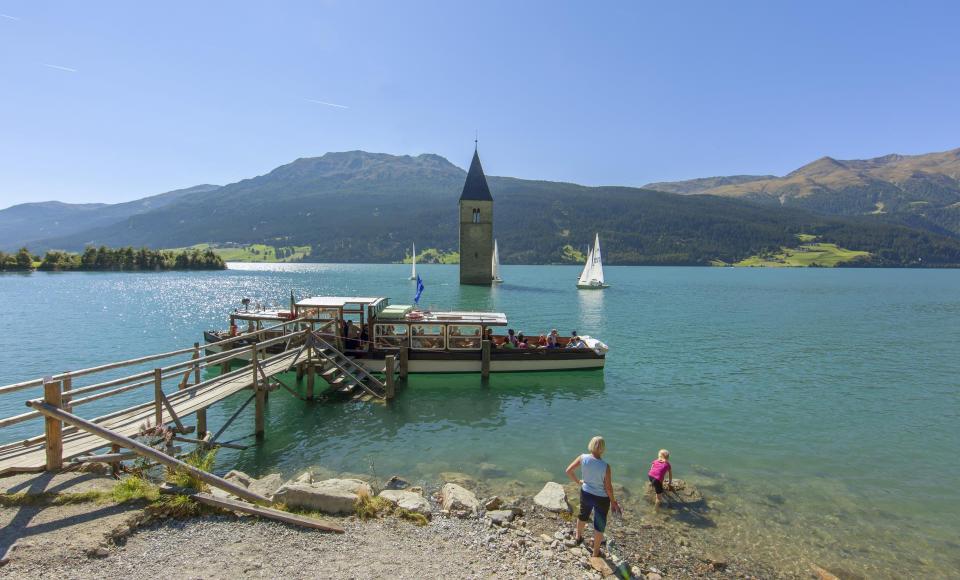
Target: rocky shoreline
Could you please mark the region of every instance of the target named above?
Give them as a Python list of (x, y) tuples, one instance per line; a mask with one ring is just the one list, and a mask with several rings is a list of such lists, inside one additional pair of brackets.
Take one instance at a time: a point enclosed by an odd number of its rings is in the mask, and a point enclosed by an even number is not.
[[(611, 519), (606, 535), (613, 548), (603, 547), (605, 562), (590, 561), (589, 545), (577, 546), (572, 537), (576, 497), (567, 487), (548, 481), (537, 495), (478, 496), (485, 486), (465, 474), (447, 473), (437, 487), (425, 490), (395, 476), (382, 484), (364, 476), (318, 477), (309, 472), (285, 482), (278, 473), (255, 478), (234, 470), (225, 477), (269, 497), (286, 510), (320, 515), (344, 527), (345, 534), (329, 534), (227, 512), (183, 519), (148, 517), (142, 509), (129, 510), (106, 521), (89, 520), (73, 527), (88, 528), (88, 533), (68, 532), (69, 527), (14, 542), (5, 572), (15, 577), (102, 578), (105, 569), (132, 579), (174, 574), (186, 577), (366, 577), (389, 576), (404, 578), (487, 577), (539, 577), (578, 578), (629, 577), (649, 580), (696, 577), (745, 578), (794, 578), (741, 555), (719, 555), (701, 551), (684, 531), (629, 513), (622, 519)], [(677, 497), (694, 505), (703, 499), (694, 488), (680, 484)], [(369, 517), (358, 517), (357, 502), (362, 498), (380, 505)], [(17, 522), (16, 508), (2, 507), (0, 523)], [(44, 548), (44, 541), (58, 542), (57, 558)], [(103, 476), (98, 485), (113, 485), (113, 481)], [(76, 511), (80, 506), (45, 507)], [(423, 517), (411, 520), (398, 514), (418, 514)], [(77, 519), (75, 512), (63, 517)]]

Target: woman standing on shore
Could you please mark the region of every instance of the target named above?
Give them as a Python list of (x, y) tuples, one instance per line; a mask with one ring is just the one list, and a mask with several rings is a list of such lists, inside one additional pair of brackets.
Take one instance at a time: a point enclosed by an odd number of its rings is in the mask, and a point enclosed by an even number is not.
[[(598, 557), (609, 510), (612, 504), (614, 512), (620, 512), (620, 507), (614, 497), (612, 482), (611, 468), (602, 458), (605, 448), (605, 440), (600, 436), (594, 436), (587, 445), (589, 453), (578, 456), (566, 469), (567, 476), (581, 487), (580, 506), (575, 538), (578, 544), (582, 542), (585, 525), (593, 511), (594, 540), (593, 545), (593, 556)], [(579, 466), (582, 479), (578, 479), (574, 473)]]

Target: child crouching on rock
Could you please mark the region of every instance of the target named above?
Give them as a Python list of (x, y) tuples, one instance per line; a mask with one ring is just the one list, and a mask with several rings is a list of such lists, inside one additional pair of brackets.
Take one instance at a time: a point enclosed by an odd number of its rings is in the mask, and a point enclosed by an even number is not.
[(672, 484), (672, 469), (669, 461), (669, 451), (665, 449), (661, 449), (658, 454), (658, 458), (652, 461), (650, 470), (648, 474), (649, 480), (653, 487), (656, 494), (655, 506), (659, 506), (663, 503), (664, 483), (664, 477), (667, 476), (666, 486), (668, 490)]

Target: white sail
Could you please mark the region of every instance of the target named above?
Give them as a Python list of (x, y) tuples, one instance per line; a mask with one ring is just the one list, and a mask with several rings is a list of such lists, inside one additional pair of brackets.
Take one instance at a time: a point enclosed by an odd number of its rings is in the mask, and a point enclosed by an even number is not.
[(591, 247), (588, 252), (586, 261), (584, 267), (578, 280), (578, 286), (589, 285), (590, 276), (593, 254), (593, 248)]
[(604, 276), (601, 256), (601, 252), (599, 239), (599, 235), (597, 232), (595, 239), (595, 243), (592, 256), (593, 260), (593, 267), (591, 280), (596, 280), (602, 286), (604, 283)]
[(495, 282), (502, 282), (499, 273), (499, 264), (498, 245), (495, 239), (492, 257), (492, 280)]
[(410, 280), (416, 280), (417, 276), (416, 269), (416, 252), (415, 243), (413, 243), (412, 250), (412, 269), (411, 273)]
[(586, 262), (577, 284), (581, 288), (601, 288), (605, 287), (601, 253), (598, 233), (595, 238), (595, 243), (589, 250)]

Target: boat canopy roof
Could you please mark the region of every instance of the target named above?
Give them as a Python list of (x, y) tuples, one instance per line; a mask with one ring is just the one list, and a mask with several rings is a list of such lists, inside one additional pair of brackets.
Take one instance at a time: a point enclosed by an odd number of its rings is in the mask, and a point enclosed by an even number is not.
[(435, 312), (423, 312), (421, 318), (415, 319), (407, 319), (407, 322), (415, 323), (420, 322), (467, 324), (478, 324), (496, 326), (506, 326), (508, 322), (505, 313), (489, 312), (457, 311), (439, 311)]
[(353, 297), (331, 296), (320, 296), (303, 299), (295, 303), (297, 307), (324, 308), (341, 308), (348, 304), (355, 305), (374, 305), (381, 301), (386, 301), (388, 298), (380, 297)]

